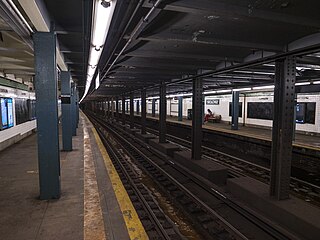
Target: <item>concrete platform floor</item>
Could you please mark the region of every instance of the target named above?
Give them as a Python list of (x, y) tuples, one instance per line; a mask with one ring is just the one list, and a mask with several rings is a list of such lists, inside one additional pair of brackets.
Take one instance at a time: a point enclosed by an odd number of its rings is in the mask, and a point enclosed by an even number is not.
[(96, 133), (94, 136), (91, 123), (82, 116), (77, 132), (77, 136), (73, 137), (73, 152), (61, 152), (61, 198), (56, 200), (39, 200), (39, 180), (37, 154), (37, 136), (34, 134), (8, 148), (0, 153), (0, 239), (7, 240), (99, 240), (106, 239), (123, 240), (130, 239), (129, 232), (113, 188), (113, 184), (110, 179), (108, 174), (111, 170), (106, 168), (101, 150), (101, 143), (97, 143)]
[(38, 199), (39, 195), (39, 190), (36, 133), (12, 146), (0, 153), (0, 188), (1, 192), (0, 199), (0, 239), (10, 240), (27, 239), (83, 239), (83, 133), (79, 128), (77, 137), (73, 137), (74, 151), (70, 152), (61, 152), (61, 172), (62, 192), (60, 200), (41, 201)]

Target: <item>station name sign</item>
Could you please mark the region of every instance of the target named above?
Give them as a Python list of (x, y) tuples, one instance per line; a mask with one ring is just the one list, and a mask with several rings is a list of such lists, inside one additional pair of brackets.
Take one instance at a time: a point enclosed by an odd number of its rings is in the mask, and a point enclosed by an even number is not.
[(207, 105), (219, 105), (220, 104), (220, 100), (218, 99), (207, 99), (206, 102)]

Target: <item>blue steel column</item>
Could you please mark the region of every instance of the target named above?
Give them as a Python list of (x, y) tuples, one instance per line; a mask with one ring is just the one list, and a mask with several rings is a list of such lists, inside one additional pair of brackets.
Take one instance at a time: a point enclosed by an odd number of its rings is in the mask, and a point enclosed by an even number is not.
[(296, 62), (295, 57), (290, 56), (285, 58), (286, 59), (276, 61), (275, 85), (274, 94), (273, 124), (272, 133), (271, 167), (270, 182), (270, 195), (274, 197), (278, 200), (289, 199), (291, 170), (292, 150), (293, 128), (294, 111), (295, 101), (295, 91), (296, 69)]
[(129, 103), (130, 102), (126, 101), (126, 107), (125, 112), (128, 113), (129, 111)]
[(110, 100), (110, 98), (107, 98), (107, 117), (110, 118), (111, 114)]
[(70, 80), (71, 80), (70, 72), (66, 71), (62, 71), (60, 75), (61, 79), (61, 99), (62, 121), (62, 136), (63, 150), (66, 151), (72, 151), (72, 128), (71, 107), (71, 84)]
[(75, 136), (76, 136), (76, 127), (77, 129), (76, 120), (77, 122), (76, 113), (76, 92), (75, 85), (76, 84), (72, 83), (71, 94), (72, 92), (71, 97), (71, 104), (72, 120), (72, 135)]
[(232, 94), (232, 120), (231, 129), (234, 130), (238, 130), (238, 126), (239, 110), (239, 91), (233, 91)]
[(115, 117), (118, 122), (119, 120), (119, 98), (120, 97), (116, 96), (115, 101)]
[(166, 131), (167, 133), (166, 124), (167, 107), (166, 98), (166, 86), (164, 82), (162, 82), (160, 88), (160, 95), (159, 121), (159, 142), (162, 143), (166, 143)]
[(130, 95), (130, 127), (131, 129), (134, 128), (134, 95), (133, 91)]
[(156, 112), (155, 108), (156, 104), (155, 105), (156, 101), (155, 99), (152, 99), (152, 117), (155, 117), (155, 112)]
[(147, 110), (146, 109), (146, 91), (144, 88), (141, 92), (141, 132), (142, 134), (146, 134), (146, 114)]
[(55, 199), (60, 197), (60, 166), (59, 143), (58, 116), (57, 87), (56, 58), (56, 35), (52, 32), (37, 32), (33, 35), (35, 59), (35, 77), (36, 103), (38, 146), (38, 156), (40, 191), (40, 199), (46, 200), (51, 199)]
[(182, 115), (183, 111), (183, 96), (179, 96), (178, 99), (178, 121), (182, 121), (183, 119), (183, 113)]
[(192, 107), (192, 159), (195, 160), (201, 160), (202, 137), (202, 131), (203, 115), (202, 117), (203, 111), (203, 104), (202, 100), (203, 98), (203, 89), (202, 78), (196, 78), (194, 79), (193, 80), (193, 86)]
[(126, 119), (125, 112), (126, 102), (125, 101), (125, 97), (123, 94), (122, 99), (122, 125), (125, 125), (125, 117)]
[(140, 102), (141, 101), (137, 100), (136, 105), (136, 113), (139, 114), (140, 112)]

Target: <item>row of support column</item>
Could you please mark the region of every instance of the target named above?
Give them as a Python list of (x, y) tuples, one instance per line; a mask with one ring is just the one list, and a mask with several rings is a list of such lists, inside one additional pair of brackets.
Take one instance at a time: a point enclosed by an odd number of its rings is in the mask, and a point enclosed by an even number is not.
[[(33, 35), (35, 58), (35, 82), (37, 129), (39, 182), (40, 190), (40, 199), (46, 200), (59, 198), (61, 193), (60, 178), (60, 159), (58, 115), (58, 98), (57, 94), (58, 90), (57, 82), (56, 47), (56, 35), (52, 32), (37, 32)], [(69, 72), (62, 71), (60, 75), (61, 83), (61, 101), (62, 123), (62, 149), (68, 151), (72, 151), (72, 136), (76, 136), (76, 130), (79, 120), (79, 110), (78, 108), (79, 94), (75, 84), (71, 84), (71, 76)]]
[[(295, 88), (295, 57), (288, 57), (276, 62), (276, 71), (274, 95), (274, 116), (272, 134), (272, 150), (270, 195), (279, 200), (289, 198), (289, 190), (292, 149), (294, 114)], [(202, 156), (202, 143), (203, 105), (203, 89), (202, 78), (194, 78), (192, 82), (193, 86), (192, 105), (192, 160), (201, 160)], [(166, 101), (166, 86), (163, 81), (160, 86), (159, 93), (160, 98), (159, 105), (159, 143), (166, 143), (166, 134), (167, 130), (166, 125), (167, 106)], [(238, 130), (239, 106), (239, 100), (240, 96), (238, 91), (232, 91), (232, 120), (231, 129)], [(146, 135), (146, 90), (141, 90), (141, 133)], [(134, 128), (134, 104), (133, 99), (134, 97), (133, 92), (130, 96), (130, 128)], [(128, 110), (127, 102), (125, 100), (125, 96), (122, 96), (122, 123), (125, 124), (125, 115)], [(183, 97), (178, 97), (178, 120), (182, 122), (183, 102)], [(154, 118), (156, 108), (155, 99), (152, 99), (152, 115)], [(118, 100), (117, 98), (116, 109), (116, 116), (119, 116)]]

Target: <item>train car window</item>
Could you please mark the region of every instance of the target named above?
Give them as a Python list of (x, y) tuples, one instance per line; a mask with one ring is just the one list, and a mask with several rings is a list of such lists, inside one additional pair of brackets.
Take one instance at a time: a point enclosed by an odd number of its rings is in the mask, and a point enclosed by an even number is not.
[(7, 105), (8, 121), (8, 127), (12, 127), (14, 126), (13, 111), (13, 102), (12, 98), (7, 98), (6, 101)]
[(305, 119), (305, 123), (314, 124), (315, 124), (315, 119), (316, 107), (316, 103), (314, 102), (308, 102), (307, 104), (306, 102)]
[[(239, 102), (239, 114), (238, 112), (240, 119), (242, 116), (242, 102)], [(232, 116), (232, 102), (229, 102), (229, 116)]]
[(250, 118), (258, 119), (271, 120), (273, 119), (273, 103), (271, 102), (248, 102), (248, 104), (247, 117)]
[(28, 103), (27, 99), (26, 99), (19, 98), (15, 99), (15, 103), (16, 121), (16, 125), (21, 124), (30, 120), (28, 105)]
[(28, 99), (27, 103), (29, 115), (29, 120), (34, 120), (36, 117), (36, 111), (35, 107), (36, 101), (34, 100)]
[(8, 121), (7, 106), (5, 98), (0, 98), (1, 110), (1, 129), (4, 129), (8, 128)]
[(1, 131), (3, 129), (9, 128), (14, 126), (13, 111), (13, 102), (12, 98), (0, 98), (1, 112), (1, 122), (0, 127)]

